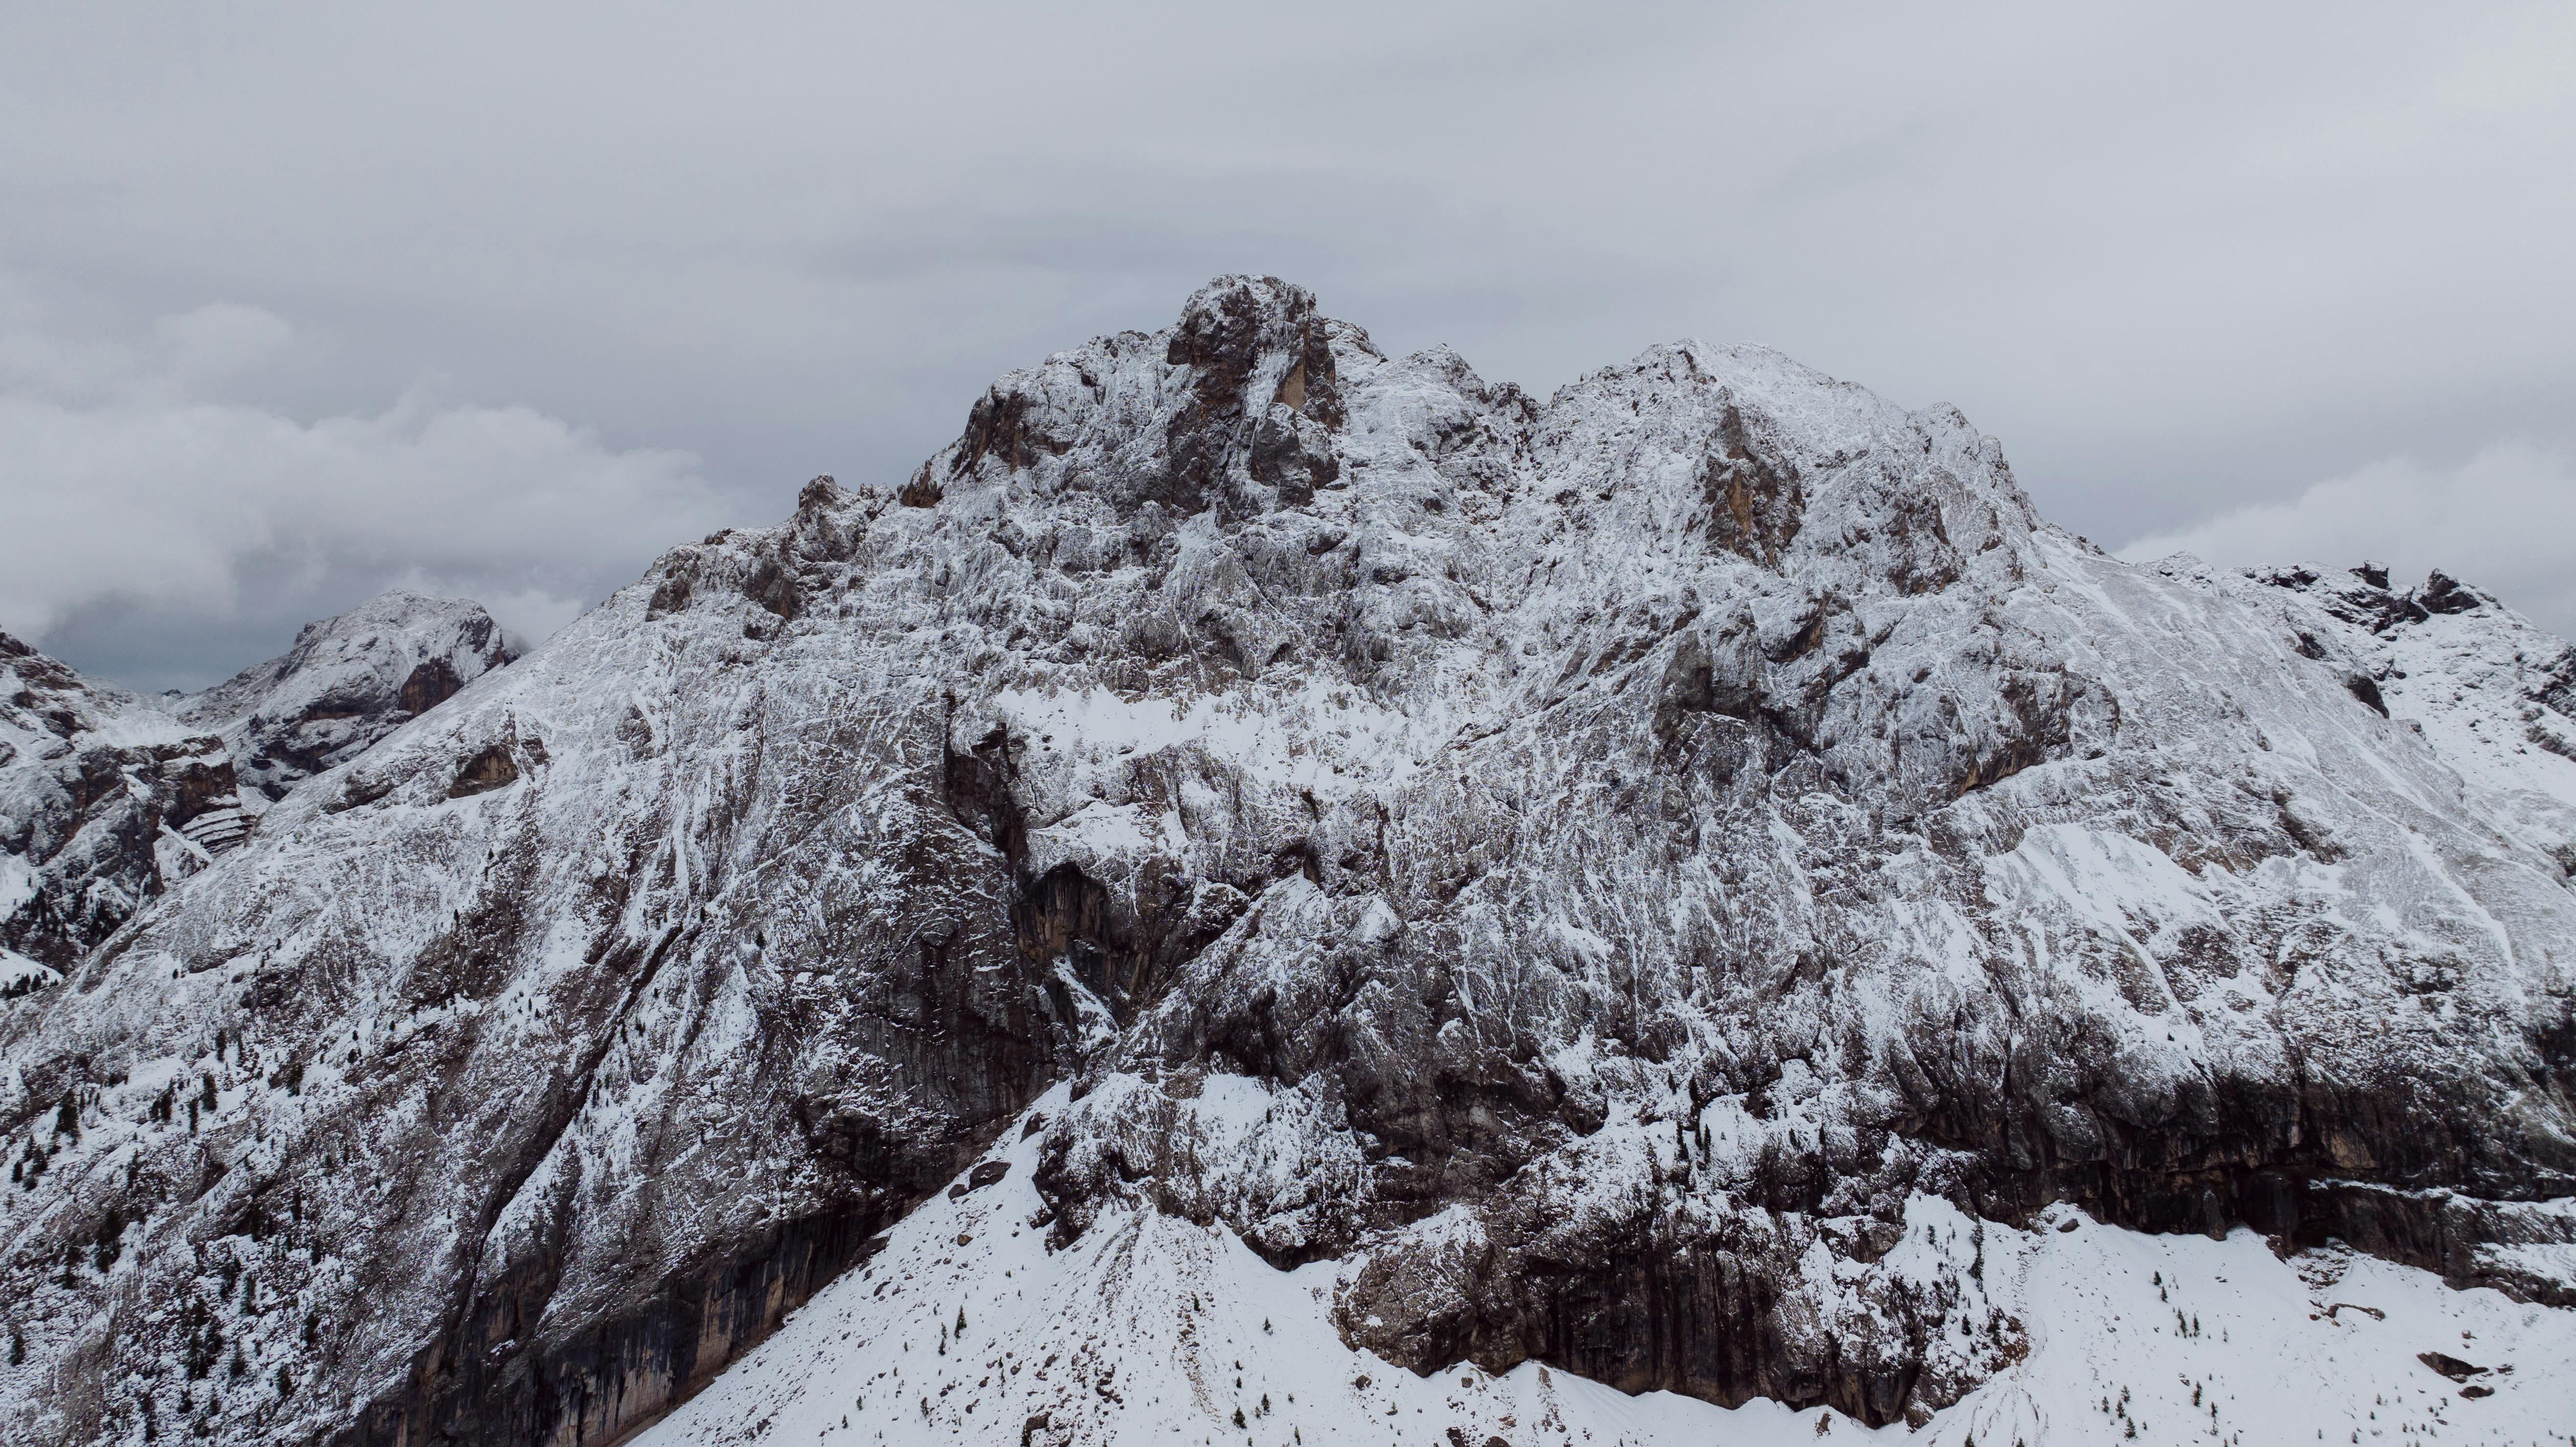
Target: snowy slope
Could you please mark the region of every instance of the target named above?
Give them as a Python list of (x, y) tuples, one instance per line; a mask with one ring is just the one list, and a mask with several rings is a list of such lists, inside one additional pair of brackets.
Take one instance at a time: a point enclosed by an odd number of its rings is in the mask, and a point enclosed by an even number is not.
[(2553, 854), (2576, 840), (2576, 650), (2486, 595), (2436, 572), (2420, 589), (2391, 591), (2385, 572), (2368, 565), (2348, 572), (2308, 565), (2249, 573), (2251, 580), (2282, 592), (2285, 617), (2322, 649), (2330, 639), (2357, 676), (2368, 679), (2391, 716), (2419, 727), (2444, 761), (2506, 810), (2497, 821)]
[(344, 614), (305, 625), (288, 651), (204, 692), (170, 699), (170, 711), (182, 720), (222, 734), (235, 757), (237, 773), (264, 806), (304, 778), (354, 758), (402, 723), (444, 701), (486, 672), (507, 664), (522, 651), (479, 604), (395, 588)]
[[(1965, 1216), (1940, 1198), (1910, 1197), (1885, 1269), (1924, 1282), (1966, 1280), (1948, 1327), (1959, 1340), (2008, 1339), (2008, 1359), (1964, 1398), (1919, 1423), (1872, 1428), (1820, 1406), (1796, 1411), (1764, 1399), (1730, 1410), (1660, 1391), (1632, 1397), (1531, 1362), (1495, 1376), (1471, 1365), (1423, 1376), (1341, 1342), (1330, 1310), (1345, 1273), (1333, 1262), (1278, 1272), (1227, 1233), (1157, 1212), (1119, 1210), (1066, 1250), (1049, 1250), (1039, 1226), (1049, 1207), (1027, 1180), (1038, 1151), (1011, 1130), (980, 1165), (1007, 1173), (979, 1185), (970, 1171), (891, 1232), (882, 1254), (822, 1292), (712, 1387), (638, 1439), (638, 1447), (726, 1447), (746, 1443), (1154, 1442), (1288, 1444), (1600, 1443), (1655, 1447), (1886, 1440), (1955, 1447), (1963, 1443), (2207, 1442), (2264, 1444), (2434, 1434), (2449, 1442), (2557, 1442), (2576, 1415), (2576, 1313), (2519, 1303), (2493, 1290), (2454, 1291), (2433, 1274), (2330, 1248), (2283, 1259), (2248, 1230), (2220, 1239), (2121, 1232), (2060, 1206), (2018, 1228)], [(2429, 1351), (2475, 1366), (2473, 1397), (2419, 1358)], [(1061, 1090), (1039, 1101), (1040, 1115), (1064, 1107)]]
[[(1284, 1403), (1438, 1423), (1451, 1394), (1579, 1435), (1725, 1424), (1961, 1423), (2023, 1393), (2063, 1440), (2136, 1297), (2044, 1286), (2107, 1279), (2117, 1252), (2187, 1281), (2260, 1278), (2244, 1227), (2411, 1302), (2408, 1329), (2549, 1343), (2571, 1287), (2576, 928), (2556, 786), (2466, 747), (2495, 729), (2558, 729), (2569, 700), (2509, 687), (2502, 659), (2539, 649), (2502, 611), (2446, 613), (2438, 661), (2297, 591), (2178, 563), (2125, 566), (2034, 517), (1993, 441), (1951, 409), (1909, 412), (1757, 348), (1652, 348), (1541, 400), (1439, 351), (1393, 359), (1298, 289), (1228, 277), (1192, 297), (1174, 326), (1128, 332), (1001, 379), (910, 478), (879, 488), (816, 480), (782, 525), (680, 547), (529, 656), (286, 794), (242, 847), (0, 1020), (0, 1120), (48, 1164), (0, 1202), (26, 1365), (0, 1377), (0, 1430), (66, 1442), (137, 1440), (147, 1415), (232, 1443), (611, 1440), (712, 1391), (664, 1430), (741, 1432), (744, 1408), (782, 1396), (831, 1421), (900, 1364), (915, 1398), (901, 1429), (1003, 1441), (1048, 1409), (1048, 1432), (1181, 1437), (1279, 1362)], [(926, 1306), (949, 1320), (969, 1294), (1025, 1370), (1009, 1389), (914, 1390)], [(721, 1374), (808, 1300), (864, 1346)], [(1067, 1423), (1029, 1382), (1047, 1355), (1135, 1374)], [(2227, 1321), (2339, 1354), (2277, 1291)], [(2178, 1420), (2163, 1376), (2130, 1384), (2157, 1429)], [(2246, 1375), (2220, 1381), (2258, 1441), (2267, 1410)], [(1006, 1149), (998, 1184), (943, 1193), (962, 1169)], [(2221, 1372), (2200, 1338), (2163, 1375)]]
[[(231, 766), (219, 740), (183, 724), (130, 693), (83, 679), (66, 665), (0, 633), (0, 948), (50, 967), (66, 967), (173, 882), (207, 861), (209, 839), (219, 846), (238, 838), (238, 807)], [(0, 972), (0, 992), (25, 978), (23, 965)]]
[(0, 941), (57, 966), (67, 966), (169, 885), (239, 844), (270, 801), (309, 773), (352, 758), (395, 727), (515, 656), (515, 649), (480, 606), (395, 590), (343, 616), (306, 625), (289, 652), (202, 694), (148, 700), (89, 679), (15, 640), (0, 634)]

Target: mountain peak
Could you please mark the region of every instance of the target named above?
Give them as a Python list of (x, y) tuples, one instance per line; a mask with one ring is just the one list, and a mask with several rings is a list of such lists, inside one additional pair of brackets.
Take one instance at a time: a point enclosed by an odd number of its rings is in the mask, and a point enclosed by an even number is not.
[(170, 886), (239, 839), (246, 824), (238, 805), (232, 764), (219, 739), (174, 719), (124, 689), (93, 681), (12, 636), (0, 632), (0, 949), (59, 971), (106, 938)]
[(441, 703), (485, 673), (517, 658), (520, 649), (477, 602), (447, 599), (400, 587), (387, 590), (346, 613), (305, 624), (287, 653), (246, 670), (224, 683), (171, 704), (177, 718), (221, 733), (241, 761), (241, 781), (272, 801), (303, 779), (353, 758), (397, 726)]

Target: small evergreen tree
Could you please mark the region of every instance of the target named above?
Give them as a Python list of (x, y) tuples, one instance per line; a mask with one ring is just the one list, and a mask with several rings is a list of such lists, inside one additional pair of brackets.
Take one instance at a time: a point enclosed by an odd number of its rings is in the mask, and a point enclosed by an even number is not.
[(94, 1259), (95, 1268), (102, 1273), (107, 1272), (121, 1256), (122, 1248), (121, 1237), (127, 1223), (121, 1209), (111, 1206), (101, 1222), (97, 1232)]

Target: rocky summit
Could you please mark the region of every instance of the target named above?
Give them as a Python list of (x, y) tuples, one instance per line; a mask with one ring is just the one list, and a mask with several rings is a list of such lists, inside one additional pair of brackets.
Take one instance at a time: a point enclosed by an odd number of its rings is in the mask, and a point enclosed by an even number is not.
[(276, 800), (300, 780), (354, 758), (401, 724), (453, 696), (476, 677), (513, 661), (524, 649), (504, 632), (480, 605), (395, 588), (348, 613), (305, 625), (288, 652), (200, 693), (167, 698), (168, 711), (185, 722), (216, 732), (226, 740), (241, 782), (256, 789), (263, 802)]
[(2576, 654), (2471, 586), (2312, 566), (2237, 576), (2183, 558), (2137, 568), (2037, 519), (1997, 444), (1948, 407), (1910, 412), (1760, 348), (1664, 345), (1538, 399), (1440, 350), (1393, 358), (1288, 283), (1235, 276), (1201, 289), (1170, 328), (1105, 337), (993, 384), (947, 449), (884, 486), (815, 479), (785, 523), (685, 545), (526, 657), (438, 652), (463, 692), (381, 735), (332, 732), (327, 688), (280, 709), (258, 669), (187, 716), (238, 718), (277, 799), (240, 846), (72, 940), (59, 980), (0, 1006), (10, 1364), (0, 1384), (9, 1441), (454, 1444), (809, 1441), (1701, 1441), (1896, 1423), (1992, 1442), (2261, 1434), (2254, 1396), (2321, 1332), (2424, 1331), (2476, 1390), (2388, 1344), (2314, 1348), (2395, 1365), (2284, 1411), (2509, 1411), (2549, 1421), (2576, 1283)]

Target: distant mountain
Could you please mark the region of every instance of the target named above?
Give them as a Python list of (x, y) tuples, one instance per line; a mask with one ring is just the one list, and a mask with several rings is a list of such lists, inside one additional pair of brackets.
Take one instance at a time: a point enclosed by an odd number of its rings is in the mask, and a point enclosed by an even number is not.
[(27, 965), (65, 969), (176, 880), (238, 841), (247, 826), (236, 796), (233, 766), (221, 739), (186, 726), (131, 693), (83, 679), (68, 666), (0, 633), (0, 947), (21, 958), (16, 965), (0, 959), (0, 992), (22, 990), (41, 976)]
[(0, 961), (0, 991), (23, 990), (42, 977), (33, 967), (65, 968), (173, 883), (240, 843), (269, 804), (309, 774), (344, 761), (518, 652), (481, 606), (395, 589), (344, 615), (305, 625), (289, 652), (204, 693), (147, 699), (88, 679), (15, 639), (0, 634), (0, 945), (23, 959), (24, 967)]
[(520, 650), (480, 605), (396, 588), (345, 614), (305, 625), (289, 651), (202, 693), (169, 697), (169, 711), (182, 720), (221, 734), (235, 756), (240, 781), (273, 802), (300, 780), (354, 758), (394, 729), (454, 695), (469, 682), (517, 657)]
[[(0, 1017), (5, 1294), (26, 1359), (0, 1376), (0, 1435), (14, 1441), (330, 1444), (875, 1443), (1810, 1441), (1842, 1416), (1955, 1441), (2268, 1440), (2534, 1433), (2576, 1413), (2564, 1361), (2576, 1288), (2576, 704), (2567, 645), (2450, 579), (2394, 591), (2383, 573), (2126, 565), (2035, 516), (1995, 442), (1945, 406), (1910, 412), (1760, 348), (1663, 345), (1537, 399), (1440, 350), (1395, 358), (1282, 281), (1229, 276), (1191, 296), (1174, 326), (1102, 338), (996, 382), (950, 447), (881, 487), (811, 482), (785, 523), (689, 543), (522, 660), (348, 757), (337, 734), (247, 840)], [(281, 679), (192, 717), (334, 723)], [(375, 699), (431, 657), (404, 644), (364, 671)]]

